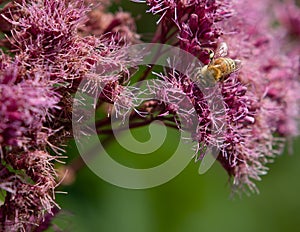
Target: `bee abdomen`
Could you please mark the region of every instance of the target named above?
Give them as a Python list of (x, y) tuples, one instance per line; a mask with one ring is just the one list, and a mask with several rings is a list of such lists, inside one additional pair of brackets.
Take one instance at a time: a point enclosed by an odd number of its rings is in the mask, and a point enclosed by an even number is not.
[(236, 71), (236, 66), (235, 61), (229, 58), (219, 58), (215, 60), (214, 65), (219, 67), (224, 76), (227, 75), (231, 74), (232, 72)]

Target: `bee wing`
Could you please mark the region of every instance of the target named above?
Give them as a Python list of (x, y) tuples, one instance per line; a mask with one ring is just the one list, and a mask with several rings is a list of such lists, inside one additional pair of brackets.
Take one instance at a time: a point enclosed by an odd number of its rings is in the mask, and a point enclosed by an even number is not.
[(242, 61), (237, 59), (234, 60), (235, 64), (235, 71), (240, 69), (242, 66)]
[(221, 42), (218, 47), (216, 53), (216, 57), (223, 57), (227, 56), (228, 52), (228, 47), (226, 43), (225, 42)]

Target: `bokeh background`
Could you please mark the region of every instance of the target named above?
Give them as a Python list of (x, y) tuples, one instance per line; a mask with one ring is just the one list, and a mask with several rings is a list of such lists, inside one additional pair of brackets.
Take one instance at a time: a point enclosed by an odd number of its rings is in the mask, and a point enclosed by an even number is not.
[[(300, 174), (299, 164), (300, 158), (298, 153), (300, 146), (299, 139), (294, 142), (294, 154), (290, 155), (286, 152), (276, 159), (274, 163), (268, 165), (270, 171), (257, 185), (261, 194), (246, 195), (230, 197), (231, 193), (227, 175), (219, 163), (215, 162), (212, 168), (202, 176), (198, 174), (199, 163), (191, 162), (185, 170), (171, 181), (161, 186), (145, 190), (137, 190), (123, 189), (107, 183), (100, 179), (86, 167), (82, 168), (77, 174), (77, 178), (72, 185), (62, 187), (61, 190), (68, 191), (67, 195), (57, 193), (57, 200), (63, 209), (54, 222), (66, 231), (82, 232), (87, 231), (126, 232), (164, 232), (168, 231), (179, 232), (210, 231), (234, 232), (243, 231), (247, 232), (258, 231), (270, 231), (274, 232), (289, 231), (297, 231), (300, 227), (300, 184), (299, 180)], [(117, 157), (118, 162), (122, 162), (135, 159), (135, 163), (131, 162), (131, 166), (143, 166), (143, 162), (151, 156), (152, 160), (163, 159), (159, 152), (141, 158), (141, 155), (125, 153), (120, 149), (118, 155), (124, 158)], [(117, 144), (112, 143), (109, 152), (118, 152)], [(171, 147), (164, 150), (165, 154), (172, 151)], [(175, 135), (177, 133), (169, 133), (167, 139)], [(69, 150), (69, 154), (75, 155), (76, 151)], [(144, 138), (139, 134), (139, 140)]]
[[(81, 168), (76, 174), (75, 182), (68, 186), (61, 186), (59, 190), (68, 192), (65, 194), (57, 194), (57, 200), (62, 210), (53, 222), (65, 231), (83, 232), (88, 231), (123, 232), (192, 232), (197, 231), (220, 232), (237, 232), (270, 231), (274, 232), (289, 231), (299, 231), (300, 225), (300, 158), (299, 154), (300, 148), (300, 139), (295, 139), (293, 143), (293, 155), (288, 154), (287, 149), (283, 155), (276, 158), (274, 163), (267, 165), (270, 169), (268, 175), (262, 177), (262, 182), (256, 182), (261, 194), (244, 195), (232, 198), (228, 175), (217, 161), (208, 172), (203, 175), (198, 174), (199, 163), (191, 162), (183, 172), (171, 181), (161, 186), (145, 190), (137, 190), (123, 189), (105, 182), (99, 178), (86, 167)], [(175, 140), (178, 134), (170, 128), (167, 140), (163, 148), (152, 154), (143, 156), (125, 151), (113, 141), (108, 147), (115, 159), (122, 163), (135, 167), (144, 168), (164, 161), (171, 155)], [(110, 11), (122, 10), (131, 12), (137, 20), (137, 28), (144, 41), (149, 41), (156, 25), (156, 19), (150, 14), (143, 13), (147, 10), (144, 4), (140, 4), (125, 1), (112, 5)], [(137, 139), (141, 141), (149, 139), (149, 135), (146, 128), (132, 130)], [(75, 144), (71, 141), (68, 147), (68, 163), (78, 156)], [(52, 228), (47, 231), (54, 231)]]

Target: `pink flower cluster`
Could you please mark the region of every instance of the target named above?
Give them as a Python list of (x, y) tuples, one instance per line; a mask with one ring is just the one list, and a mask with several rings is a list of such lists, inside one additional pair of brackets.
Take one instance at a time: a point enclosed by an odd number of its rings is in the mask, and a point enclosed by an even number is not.
[[(229, 1), (207, 0), (147, 0), (146, 3), (150, 8), (148, 12), (161, 15), (159, 22), (162, 33), (158, 40), (177, 46), (195, 55), (205, 64), (210, 62), (209, 51), (213, 50), (217, 57), (219, 43), (226, 42), (229, 49), (227, 57), (242, 60), (242, 66), (238, 71), (234, 72), (218, 83), (222, 93), (226, 108), (225, 118), (226, 132), (224, 136), (224, 142), (220, 147), (220, 152), (218, 159), (233, 179), (233, 189), (238, 189), (258, 191), (253, 180), (260, 180), (260, 175), (266, 174), (268, 169), (265, 165), (282, 152), (286, 138), (291, 138), (299, 134), (298, 126), (299, 112), (299, 51), (300, 47), (297, 18), (300, 10), (294, 1)], [(197, 89), (186, 88), (184, 84), (180, 87), (189, 95), (197, 110), (200, 124), (205, 128), (211, 123), (203, 102), (203, 98)], [(207, 131), (200, 129), (195, 137), (202, 145), (216, 144), (218, 138), (212, 138)], [(170, 74), (166, 73), (164, 79), (168, 79)]]
[[(0, 40), (0, 45), (6, 48), (0, 57), (0, 189), (5, 191), (5, 201), (0, 207), (0, 231), (42, 231), (46, 228), (51, 217), (59, 208), (55, 201), (55, 190), (59, 178), (53, 166), (63, 152), (61, 146), (72, 134), (72, 96), (76, 91), (82, 79), (88, 79), (88, 84), (92, 92), (99, 82), (107, 84), (100, 96), (98, 107), (104, 110), (108, 116), (96, 122), (97, 130), (101, 133), (111, 135), (112, 131), (108, 128), (110, 120), (110, 106), (114, 104), (127, 113), (136, 96), (126, 96), (122, 89), (131, 82), (126, 56), (117, 52), (123, 47), (140, 42), (133, 18), (127, 12), (107, 13), (106, 8), (108, 1), (98, 6), (94, 0), (79, 1), (71, 0), (36, 0), (30, 1), (10, 1), (1, 11), (0, 30), (6, 34), (6, 38)], [(212, 117), (205, 97), (191, 77), (170, 69), (163, 73), (158, 73), (156, 77), (164, 81), (165, 91), (160, 94), (184, 92), (192, 103), (197, 116), (198, 130), (192, 136), (199, 143), (197, 160), (202, 159), (207, 146), (218, 144), (220, 150), (217, 159), (232, 178), (234, 190), (258, 191), (254, 182), (267, 172), (266, 164), (281, 153), (286, 140), (298, 136), (299, 100), (299, 64), (300, 38), (299, 21), (300, 9), (293, 0), (282, 1), (218, 0), (145, 0), (149, 8), (148, 13), (160, 16), (152, 42), (163, 43), (178, 47), (194, 55), (205, 65), (211, 65), (212, 60), (220, 57), (218, 50), (221, 43), (226, 42), (229, 48), (227, 58), (241, 60), (242, 66), (217, 82), (225, 107), (222, 118), (226, 131), (220, 137), (211, 133)], [(182, 104), (178, 98), (178, 104), (168, 105), (156, 100), (146, 100), (131, 116), (132, 122), (131, 127), (142, 126), (158, 119), (175, 128), (181, 127), (175, 118)], [(144, 80), (149, 77), (153, 67), (149, 65), (137, 80)], [(117, 66), (120, 72), (109, 75), (103, 75)], [(146, 113), (142, 116), (138, 114), (139, 110)], [(186, 121), (190, 113), (185, 112)], [(153, 91), (162, 88), (158, 86)]]
[[(71, 94), (75, 92), (78, 85), (83, 77), (90, 76), (92, 79), (91, 71), (97, 62), (105, 57), (108, 64), (110, 53), (119, 48), (121, 43), (117, 36), (122, 35), (122, 41), (130, 41), (132, 37), (136, 38), (130, 15), (116, 15), (120, 22), (116, 25), (107, 25), (103, 38), (92, 36), (84, 36), (83, 24), (89, 21), (87, 14), (90, 10), (84, 1), (35, 0), (30, 2), (24, 1), (14, 1), (7, 4), (1, 11), (1, 30), (7, 33), (6, 39), (2, 39), (2, 45), (7, 45), (13, 57), (1, 52), (0, 65), (0, 151), (1, 156), (0, 173), (0, 188), (5, 191), (5, 200), (0, 209), (0, 231), (41, 231), (45, 226), (42, 221), (57, 212), (58, 206), (55, 202), (55, 189), (59, 180), (54, 165), (54, 161), (58, 161), (64, 151), (60, 146), (72, 135), (71, 126), (72, 102)], [(111, 80), (108, 84), (114, 87), (117, 80)], [(108, 87), (107, 92), (115, 90)], [(122, 17), (127, 18), (126, 22), (122, 21)], [(116, 20), (111, 14), (111, 21)], [(104, 101), (109, 101), (106, 95)]]

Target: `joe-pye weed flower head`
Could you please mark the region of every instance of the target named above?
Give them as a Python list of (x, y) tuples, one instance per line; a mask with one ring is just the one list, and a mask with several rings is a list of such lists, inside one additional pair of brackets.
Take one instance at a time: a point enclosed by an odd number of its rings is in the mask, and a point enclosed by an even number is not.
[[(127, 59), (126, 55), (119, 52), (120, 48), (139, 41), (133, 18), (128, 13), (120, 11), (115, 14), (106, 13), (104, 5), (90, 9), (88, 5), (93, 1), (73, 1), (35, 0), (33, 1), (15, 1), (6, 6), (2, 12), (2, 21), (7, 23), (0, 28), (8, 33), (2, 44), (9, 42), (13, 58), (1, 52), (0, 69), (0, 148), (1, 154), (0, 177), (0, 188), (6, 192), (5, 202), (0, 207), (0, 228), (5, 231), (29, 231), (48, 227), (43, 225), (44, 219), (59, 208), (55, 202), (55, 189), (57, 185), (57, 176), (53, 163), (64, 151), (60, 147), (72, 134), (71, 114), (72, 108), (72, 96), (83, 79), (87, 79), (86, 95), (97, 90), (97, 85), (105, 86), (94, 107), (104, 108), (105, 118), (95, 123), (100, 134), (111, 133), (110, 129), (105, 127), (112, 113), (123, 115), (129, 114), (134, 121), (131, 126), (145, 125), (155, 119), (165, 120), (169, 126), (181, 129), (176, 117), (186, 103), (179, 97), (171, 104), (165, 104), (157, 100), (146, 100), (141, 106), (135, 106), (134, 101), (139, 97), (123, 90), (131, 81), (129, 66), (135, 66), (133, 61)], [(226, 130), (221, 134), (213, 134), (211, 129), (215, 122), (208, 104), (208, 99), (198, 86), (197, 81), (202, 81), (204, 71), (195, 78), (171, 68), (166, 68), (164, 73), (153, 73), (163, 84), (152, 87), (149, 91), (159, 95), (163, 99), (185, 93), (192, 104), (197, 117), (198, 130), (192, 133), (192, 138), (199, 143), (196, 160), (204, 158), (206, 147), (218, 145), (219, 151), (217, 159), (232, 178), (234, 190), (258, 191), (254, 182), (267, 172), (266, 164), (282, 153), (284, 142), (288, 139), (298, 135), (299, 99), (299, 52), (299, 45), (294, 38), (299, 37), (294, 15), (299, 14), (299, 9), (293, 1), (274, 2), (267, 0), (263, 1), (175, 0), (147, 0), (148, 12), (160, 16), (152, 42), (169, 44), (189, 52), (201, 61), (206, 69), (213, 66), (224, 74), (215, 84), (221, 95), (225, 108), (219, 114), (219, 119)], [(230, 61), (241, 60), (243, 66), (230, 70), (225, 76), (224, 69), (214, 64), (215, 59), (227, 57)], [(152, 66), (148, 66), (138, 80), (144, 80), (150, 77)], [(224, 41), (228, 47), (228, 54), (222, 54), (219, 50)], [(279, 6), (286, 6), (291, 15), (286, 14), (280, 10)], [(188, 123), (191, 111), (184, 111), (184, 118)], [(108, 72), (117, 68), (118, 72)], [(117, 112), (111, 110), (113, 104)], [(135, 112), (129, 112), (135, 107)]]
[[(158, 22), (161, 32), (158, 37), (158, 41), (178, 46), (198, 57), (205, 64), (212, 62), (210, 54), (214, 54), (214, 58), (218, 58), (218, 46), (225, 41), (229, 48), (227, 56), (232, 59), (238, 59), (242, 61), (242, 65), (237, 72), (233, 72), (217, 84), (221, 90), (226, 107), (225, 118), (226, 126), (225, 141), (220, 147), (220, 153), (217, 158), (233, 179), (233, 189), (240, 189), (258, 191), (253, 180), (260, 180), (260, 175), (266, 174), (268, 169), (265, 165), (282, 152), (285, 139), (298, 135), (299, 101), (298, 93), (299, 87), (299, 54), (292, 51), (299, 48), (299, 43), (290, 44), (289, 38), (283, 33), (285, 25), (289, 25), (285, 30), (289, 31), (297, 26), (290, 15), (288, 20), (282, 13), (276, 18), (274, 13), (278, 6), (286, 6), (290, 11), (297, 12), (298, 7), (290, 1), (286, 2), (260, 1), (212, 1), (208, 0), (182, 1), (155, 1), (149, 0), (145, 3), (150, 7), (148, 12), (161, 15)], [(200, 125), (204, 121), (209, 121), (209, 117), (205, 117), (204, 112), (203, 98), (196, 87), (192, 94), (188, 94), (195, 106), (201, 108), (198, 112)], [(208, 130), (200, 130), (195, 139), (204, 145), (212, 142)]]
[[(58, 206), (55, 202), (55, 189), (58, 184), (54, 161), (58, 160), (64, 151), (60, 146), (71, 136), (71, 119), (72, 101), (71, 96), (76, 90), (78, 83), (85, 77), (89, 77), (93, 83), (97, 78), (92, 71), (98, 61), (118, 64), (117, 57), (109, 58), (115, 51), (127, 43), (125, 37), (120, 44), (116, 39), (119, 31), (112, 26), (106, 30), (106, 37), (85, 36), (82, 30), (83, 24), (88, 20), (87, 13), (90, 7), (82, 1), (34, 0), (36, 1), (14, 1), (7, 4), (2, 10), (1, 19), (8, 26), (3, 28), (11, 28), (4, 43), (10, 42), (9, 46), (14, 57), (1, 53), (0, 68), (0, 129), (1, 179), (0, 188), (6, 192), (5, 200), (0, 209), (0, 231), (29, 231), (46, 229), (48, 226), (43, 225), (44, 218), (57, 212)], [(114, 95), (118, 82), (117, 78), (108, 77), (104, 81), (109, 82), (107, 93)], [(107, 96), (103, 96), (104, 101), (110, 101)], [(134, 33), (127, 29), (127, 33), (133, 35)]]

